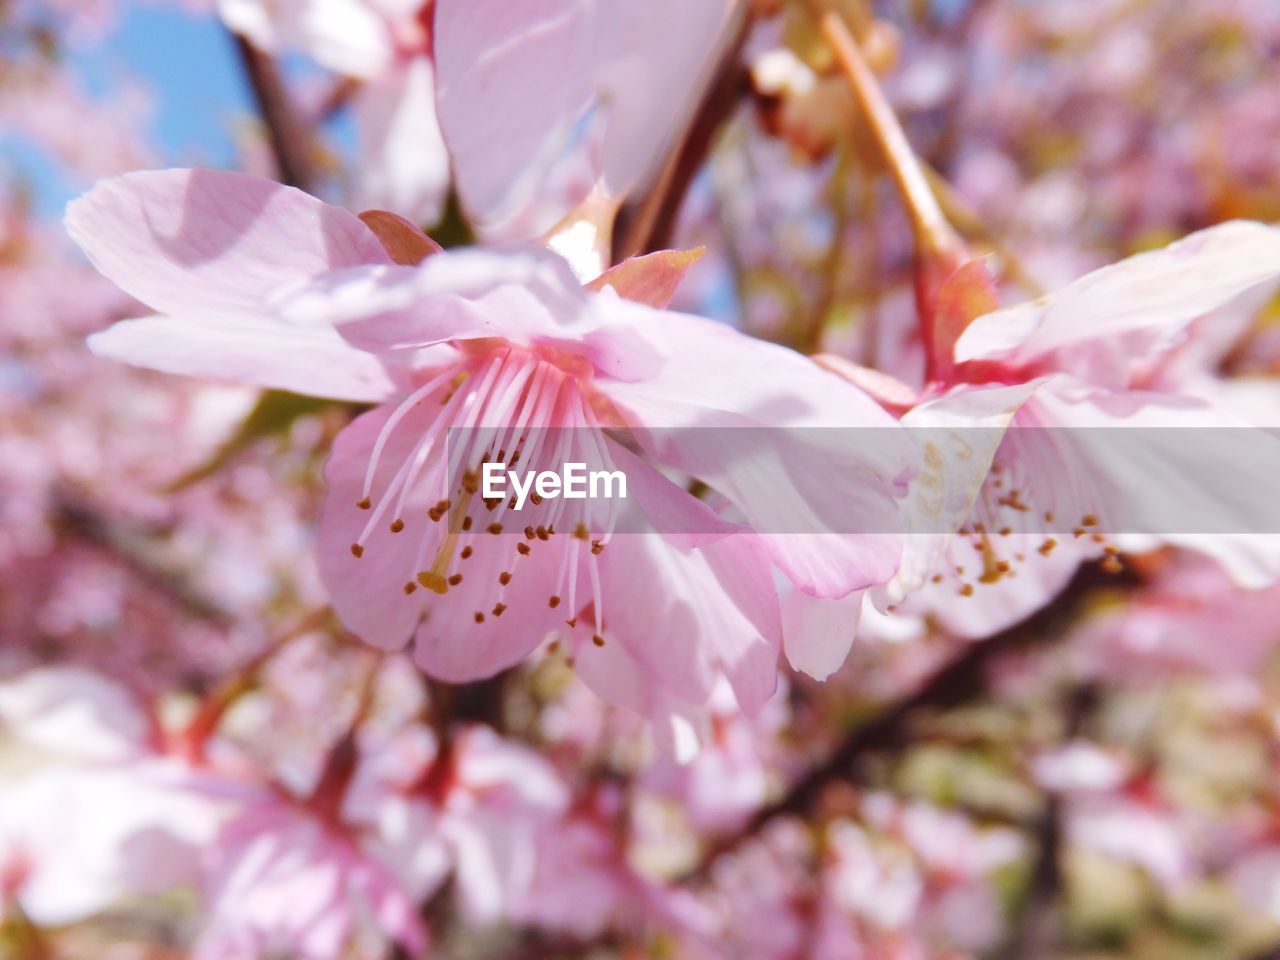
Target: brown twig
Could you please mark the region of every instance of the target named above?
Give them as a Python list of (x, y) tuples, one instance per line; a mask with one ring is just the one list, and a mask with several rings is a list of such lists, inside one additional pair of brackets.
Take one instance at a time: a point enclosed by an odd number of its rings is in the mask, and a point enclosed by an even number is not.
[[(1060, 792), (1047, 791), (1045, 803), (1034, 832), (1036, 841), (1036, 857), (1021, 908), (1019, 920), (1003, 955), (1008, 960), (1049, 960), (1054, 954), (1054, 944), (1058, 935), (1060, 920), (1059, 902), (1064, 880), (1063, 856), (1065, 843), (1064, 818), (1064, 800)], [(1093, 683), (1084, 683), (1073, 690), (1067, 707), (1063, 733), (1064, 743), (1078, 737), (1086, 720), (1097, 705), (1098, 689)]]
[(281, 182), (313, 193), (317, 181), (310, 155), (310, 131), (293, 108), (286, 88), (272, 58), (256, 48), (244, 37), (232, 32), (232, 38), (266, 130)]
[(895, 184), (911, 219), (918, 249), (933, 254), (951, 253), (964, 247), (943, 213), (919, 159), (916, 155), (892, 107), (885, 96), (852, 31), (838, 12), (829, 9), (819, 13), (819, 29), (830, 47), (882, 155), (887, 170)]
[(1091, 593), (1101, 585), (1114, 586), (1119, 582), (1116, 576), (1103, 573), (1097, 565), (1082, 567), (1066, 590), (1042, 610), (984, 641), (975, 642), (954, 657), (914, 691), (886, 708), (870, 721), (849, 732), (830, 754), (776, 801), (760, 809), (744, 826), (712, 846), (697, 866), (683, 879), (695, 882), (704, 880), (718, 859), (755, 835), (779, 816), (807, 814), (828, 784), (853, 777), (860, 760), (905, 744), (909, 738), (913, 722), (920, 713), (948, 709), (974, 700), (986, 690), (986, 670), (998, 657), (1057, 636), (1079, 615)]

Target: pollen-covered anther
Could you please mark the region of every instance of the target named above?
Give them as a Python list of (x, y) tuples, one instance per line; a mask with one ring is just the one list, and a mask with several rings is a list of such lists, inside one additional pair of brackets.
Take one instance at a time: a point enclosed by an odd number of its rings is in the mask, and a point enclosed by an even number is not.
[(593, 540), (591, 543), (591, 553), (594, 555), (599, 555), (605, 550), (605, 544), (599, 540)]
[(495, 617), (500, 617), (507, 608), (507, 604), (499, 602), (494, 607), (491, 614)]
[(403, 531), (405, 527), (404, 519), (397, 518), (391, 522), (389, 529), (391, 533), (395, 534)]
[(362, 510), (369, 510), (372, 506), (372, 501), (370, 497), (366, 496), (357, 502), (356, 506)]
[(460, 553), (460, 558), (463, 560), (469, 559), (473, 554), (473, 548), (469, 545), (463, 547)]
[(531, 541), (536, 538), (536, 532), (533, 526), (530, 525), (525, 527), (523, 532), (526, 539)]
[(458, 586), (463, 581), (463, 577), (461, 573), (456, 573), (447, 578), (447, 583), (451, 586)]
[(1019, 490), (1015, 489), (997, 499), (998, 504), (1020, 512), (1026, 512), (1030, 509), (1026, 503), (1021, 500), (1021, 494)]
[(474, 494), (479, 491), (479, 480), (475, 473), (471, 471), (467, 471), (463, 476), (461, 485), (463, 490), (467, 493)]
[(1043, 542), (1038, 549), (1038, 552), (1043, 556), (1048, 557), (1057, 546), (1057, 542), (1054, 538), (1050, 537)]
[(549, 540), (551, 535), (547, 528), (544, 526), (539, 525), (535, 530), (536, 538), (545, 542)]
[(549, 607), (553, 609), (557, 607), (561, 603), (561, 598), (555, 595), (549, 596)]
[(403, 587), (403, 591), (407, 596), (415, 592), (417, 588), (417, 584), (412, 581), (407, 581)]
[(429, 590), (437, 594), (442, 595), (446, 594), (448, 590), (448, 581), (441, 575), (432, 571), (422, 571), (417, 574), (417, 580), (420, 585)]
[(503, 527), (501, 523), (493, 522), (488, 525), (486, 529), (489, 534), (494, 535), (502, 534)]
[(508, 585), (512, 579), (512, 574), (508, 571), (502, 571), (497, 579), (502, 586)]
[(1092, 514), (1086, 514), (1081, 521), (1081, 525), (1085, 527), (1090, 527), (1097, 526), (1099, 522), (1097, 516)]
[(592, 636), (592, 641), (595, 646), (599, 648), (605, 646), (605, 641), (603, 637), (598, 634)]
[(1102, 560), (1100, 566), (1105, 573), (1113, 575), (1123, 572), (1123, 564), (1119, 557), (1112, 555), (1108, 555)]
[(969, 597), (974, 594), (974, 589), (973, 585), (969, 583), (965, 583), (960, 587), (959, 592), (960, 596)]
[(517, 552), (524, 556), (528, 556), (531, 552), (531, 547), (526, 543), (522, 542), (517, 544)]
[(484, 623), (485, 619), (485, 614), (477, 610), (474, 614), (474, 621), (476, 624), (480, 624)]
[(351, 545), (351, 552), (354, 557), (358, 559), (362, 557), (364, 553), (364, 547), (356, 542)]
[(461, 528), (463, 532), (470, 531), (473, 524), (473, 521), (471, 515), (467, 515), (462, 518)]

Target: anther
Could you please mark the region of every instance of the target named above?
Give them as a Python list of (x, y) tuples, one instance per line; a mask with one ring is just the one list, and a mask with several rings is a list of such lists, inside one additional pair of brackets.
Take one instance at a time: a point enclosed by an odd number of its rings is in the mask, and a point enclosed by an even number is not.
[(527, 543), (522, 542), (517, 544), (517, 550), (522, 556), (527, 556), (531, 553), (531, 549)]
[(598, 555), (602, 553), (605, 548), (605, 544), (598, 540), (593, 540), (591, 544), (591, 551), (593, 555)]
[(469, 515), (465, 515), (462, 521), (461, 528), (464, 532), (470, 530), (472, 526), (472, 517)]
[(972, 584), (966, 583), (959, 590), (960, 595), (966, 597), (972, 596), (974, 592), (974, 588)]
[(480, 624), (484, 623), (485, 619), (484, 613), (477, 611), (474, 615), (474, 621), (476, 624)]
[(372, 506), (372, 502), (369, 497), (365, 497), (357, 502), (357, 507), (362, 510), (369, 510)]
[(493, 617), (499, 617), (507, 608), (507, 604), (499, 602), (495, 606), (492, 611)]
[(597, 647), (605, 647), (605, 641), (603, 637), (597, 634), (592, 636), (592, 640), (593, 644)]
[(468, 546), (463, 547), (460, 553), (460, 558), (463, 560), (469, 559), (473, 553), (473, 549), (469, 544)]
[(500, 584), (504, 586), (508, 585), (511, 582), (512, 576), (511, 572), (504, 571), (500, 573), (498, 580)]
[(493, 522), (488, 525), (486, 529), (489, 534), (496, 535), (501, 533), (503, 529), (502, 524), (497, 522)]
[(1053, 538), (1048, 538), (1038, 547), (1038, 552), (1043, 556), (1048, 557), (1057, 545), (1057, 541)]
[(406, 595), (410, 595), (416, 591), (417, 586), (414, 582), (410, 581), (404, 584), (403, 590)]
[(550, 539), (550, 535), (546, 527), (540, 525), (536, 528), (535, 532), (538, 539), (544, 541), (544, 542)]
[(549, 607), (553, 609), (559, 605), (561, 601), (560, 596), (552, 595), (549, 599)]
[(430, 571), (422, 571), (417, 574), (417, 579), (419, 584), (437, 594), (442, 595), (446, 594), (448, 589), (448, 581), (437, 573)]
[(390, 532), (394, 534), (403, 531), (405, 524), (403, 520), (397, 517), (390, 525)]
[(463, 578), (461, 573), (455, 573), (448, 578), (447, 583), (451, 586), (457, 586), (462, 582)]
[(362, 557), (364, 553), (364, 547), (357, 543), (353, 543), (351, 546), (351, 553), (357, 559)]
[(1089, 527), (1098, 525), (1098, 518), (1092, 514), (1086, 514), (1082, 519), (1081, 524), (1086, 527)]
[(536, 533), (532, 526), (526, 526), (523, 531), (526, 539), (531, 541), (535, 539)]

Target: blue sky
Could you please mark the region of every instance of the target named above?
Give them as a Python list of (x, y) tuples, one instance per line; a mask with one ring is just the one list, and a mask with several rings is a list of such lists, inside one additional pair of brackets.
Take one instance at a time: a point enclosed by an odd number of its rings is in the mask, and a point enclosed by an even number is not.
[[(68, 62), (94, 97), (109, 97), (118, 78), (129, 75), (143, 82), (156, 101), (151, 129), (152, 139), (165, 164), (226, 166), (234, 163), (236, 152), (232, 137), (236, 119), (253, 114), (251, 95), (244, 82), (232, 42), (220, 24), (211, 16), (193, 16), (179, 10), (144, 4), (126, 4), (118, 23), (104, 43), (70, 48)], [(67, 179), (41, 154), (27, 146), (8, 141), (0, 152), (33, 191), (38, 213), (58, 217), (67, 202), (87, 185)]]

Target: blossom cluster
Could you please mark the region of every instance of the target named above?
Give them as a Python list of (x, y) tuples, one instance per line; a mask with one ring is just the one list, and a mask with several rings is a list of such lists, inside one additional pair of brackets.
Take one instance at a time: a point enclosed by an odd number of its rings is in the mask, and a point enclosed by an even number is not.
[[(126, 77), (116, 99), (91, 96), (76, 71), (78, 52), (127, 27), (133, 5), (105, 2), (0, 8), (0, 138), (56, 177), (83, 184), (59, 221), (34, 210), (15, 171), (0, 207), (0, 955), (218, 960), (571, 956), (796, 960), (1246, 955), (1280, 943), (1276, 650), (1280, 637), (1280, 398), (1274, 318), (1280, 279), (1280, 161), (1267, 152), (1280, 21), (1266, 0), (1195, 9), (1167, 0), (1039, 5), (1000, 0), (894, 6), (855, 0), (231, 0), (170, 5), (227, 37), (259, 110), (236, 165), (167, 168), (145, 122), (156, 92)], [(591, 495), (558, 497), (533, 474), (591, 476)], [(621, 495), (595, 496), (598, 477), (619, 479)]]

